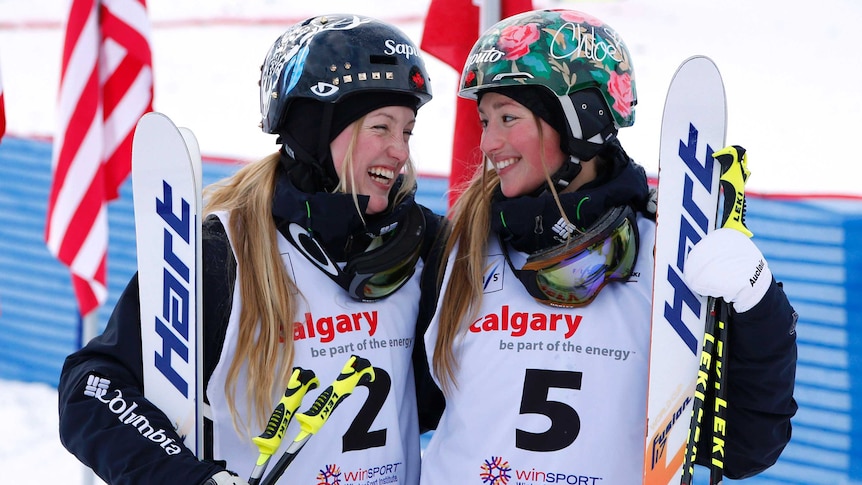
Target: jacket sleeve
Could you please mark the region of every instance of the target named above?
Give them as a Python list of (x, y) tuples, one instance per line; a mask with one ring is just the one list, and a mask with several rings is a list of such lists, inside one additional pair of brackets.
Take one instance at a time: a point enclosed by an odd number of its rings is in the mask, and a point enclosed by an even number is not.
[[(184, 446), (172, 423), (163, 412), (143, 396), (143, 376), (138, 286), (138, 278), (135, 274), (119, 298), (103, 334), (90, 341), (86, 346), (67, 357), (62, 368), (58, 389), (59, 431), (62, 444), (84, 464), (92, 469), (101, 479), (110, 484), (200, 484), (223, 468), (213, 463), (199, 461), (193, 453)], [(213, 301), (221, 303), (227, 279), (222, 274), (220, 280), (204, 276), (204, 320), (212, 328), (204, 331), (205, 355), (210, 356), (205, 362), (205, 378), (209, 376), (219, 353), (223, 338), (222, 319), (223, 305), (207, 305), (207, 295)], [(208, 258), (207, 241), (204, 237), (204, 258)], [(223, 247), (214, 252), (224, 254)]]
[(426, 351), (424, 336), (435, 311), (439, 288), (438, 281), (439, 265), (448, 227), (444, 218), (426, 209), (425, 218), (429, 221), (425, 245), (426, 249), (423, 253), (424, 264), (421, 279), (421, 293), (417, 323), (416, 336), (413, 354), (413, 363), (416, 386), (420, 434), (436, 428), (445, 406), (445, 400), (442, 392), (436, 385), (430, 373)]
[[(743, 313), (731, 312), (728, 331), (726, 379), (727, 391), (727, 418), (724, 473), (728, 478), (741, 479), (756, 475), (774, 464), (791, 438), (791, 419), (797, 411), (797, 404), (793, 397), (797, 357), (796, 336), (797, 315), (787, 298), (781, 285), (773, 280), (764, 298), (753, 308)], [(705, 413), (698, 450), (712, 450), (710, 431), (713, 425), (710, 413)], [(714, 397), (711, 388), (704, 405), (704, 409), (712, 409)], [(699, 453), (697, 462), (708, 466), (710, 453)]]

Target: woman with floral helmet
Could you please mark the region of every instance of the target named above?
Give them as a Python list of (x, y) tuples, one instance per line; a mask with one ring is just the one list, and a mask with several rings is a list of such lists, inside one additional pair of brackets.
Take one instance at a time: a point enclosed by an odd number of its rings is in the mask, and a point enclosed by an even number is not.
[[(203, 460), (184, 447), (171, 419), (142, 393), (141, 324), (136, 276), (121, 297), (104, 333), (67, 358), (59, 381), (60, 435), (65, 446), (109, 484), (246, 484), (261, 453), (253, 440), (267, 429), (268, 418), (294, 376), (306, 377), (309, 389), (297, 411), (328, 416), (328, 421), (305, 446), (277, 483), (342, 483), (380, 477), (397, 484), (418, 484), (420, 448), (413, 356), (416, 343), (422, 269), (442, 218), (414, 201), (416, 185), (409, 144), (418, 109), (431, 99), (428, 74), (417, 46), (393, 25), (363, 15), (318, 15), (292, 26), (273, 43), (262, 65), (260, 83), (261, 128), (276, 136), (280, 149), (206, 189), (202, 247), (203, 299), (203, 377), (208, 407)], [(337, 377), (359, 375), (352, 397), (339, 403), (338, 409), (311, 407)], [(285, 438), (267, 473), (306, 423), (298, 417), (280, 431)], [(119, 419), (116, 410), (124, 401), (130, 411)]]
[[(634, 71), (629, 51), (616, 31), (596, 17), (570, 10), (536, 10), (502, 20), (479, 37), (466, 61), (460, 81), (460, 96), (477, 100), (485, 160), (452, 208), (450, 234), (439, 267), (439, 298), (425, 339), (431, 371), (445, 398), (445, 408), (423, 456), (422, 485), (461, 483), (526, 483), (641, 484), (644, 447), (655, 224), (645, 171), (626, 154), (617, 136), (619, 129), (633, 124), (636, 99)], [(752, 270), (764, 257), (747, 237), (737, 238), (704, 238), (691, 252), (689, 262), (698, 257), (700, 272), (685, 276), (693, 288), (711, 296), (724, 296), (734, 306), (729, 346), (733, 349), (726, 369), (730, 395), (725, 472), (731, 478), (750, 476), (773, 464), (790, 438), (790, 420), (797, 408), (792, 396), (795, 370), (795, 314), (780, 286), (767, 271), (755, 285), (734, 274)]]

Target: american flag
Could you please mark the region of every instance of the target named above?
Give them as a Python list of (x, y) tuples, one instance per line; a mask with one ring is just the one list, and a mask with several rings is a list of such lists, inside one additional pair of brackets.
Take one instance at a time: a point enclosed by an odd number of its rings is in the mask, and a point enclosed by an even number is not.
[(137, 122), (144, 113), (152, 111), (153, 83), (151, 53), (149, 43), (150, 27), (145, 0), (72, 0), (65, 34), (57, 115), (59, 126), (55, 135), (52, 160), (53, 180), (49, 196), (45, 235), (48, 249), (69, 268), (81, 315), (86, 316), (106, 301), (106, 264), (108, 237), (107, 202), (116, 198), (121, 185), (130, 172), (132, 136)]

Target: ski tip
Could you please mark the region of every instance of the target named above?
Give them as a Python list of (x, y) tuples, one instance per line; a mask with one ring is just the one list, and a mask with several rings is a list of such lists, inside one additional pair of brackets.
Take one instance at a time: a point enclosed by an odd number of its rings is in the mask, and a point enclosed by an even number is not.
[(149, 124), (162, 123), (167, 122), (175, 126), (169, 117), (163, 113), (154, 111), (152, 111), (143, 114), (139, 120), (137, 125), (140, 126), (143, 124)]
[(713, 71), (718, 78), (722, 78), (716, 62), (711, 58), (705, 55), (693, 55), (682, 61), (675, 72), (674, 77), (676, 77), (682, 72), (688, 70), (697, 69), (698, 72)]

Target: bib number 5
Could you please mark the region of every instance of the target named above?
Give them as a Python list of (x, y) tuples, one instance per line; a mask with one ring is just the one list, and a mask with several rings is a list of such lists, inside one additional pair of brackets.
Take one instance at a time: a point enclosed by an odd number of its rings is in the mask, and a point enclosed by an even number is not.
[(573, 371), (559, 371), (539, 369), (526, 369), (524, 383), (519, 412), (523, 414), (539, 414), (548, 417), (551, 422), (550, 428), (541, 433), (533, 433), (516, 428), (516, 448), (539, 452), (549, 452), (561, 450), (572, 444), (578, 436), (580, 429), (580, 419), (578, 413), (572, 407), (565, 403), (549, 399), (549, 389), (556, 388), (580, 390), (582, 380), (582, 373)]

